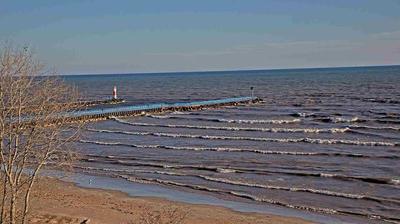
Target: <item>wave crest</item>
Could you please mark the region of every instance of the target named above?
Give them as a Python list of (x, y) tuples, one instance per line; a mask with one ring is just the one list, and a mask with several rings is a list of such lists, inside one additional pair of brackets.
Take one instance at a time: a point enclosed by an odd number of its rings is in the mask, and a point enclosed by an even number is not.
[(305, 138), (272, 138), (254, 137), (232, 136), (223, 136), (201, 135), (179, 134), (172, 133), (150, 132), (136, 132), (113, 130), (109, 130), (93, 129), (89, 128), (88, 131), (104, 133), (112, 133), (130, 135), (139, 135), (144, 136), (144, 135), (160, 137), (181, 138), (195, 138), (199, 139), (220, 140), (237, 140), (258, 141), (267, 142), (290, 143), (300, 143), (323, 144), (329, 144), (327, 145), (336, 144), (350, 145), (367, 146), (387, 146), (396, 147), (400, 146), (400, 142), (386, 142), (364, 141), (353, 140), (337, 139), (327, 139)]
[(225, 119), (217, 118), (197, 117), (184, 117), (180, 116), (164, 115), (158, 116), (160, 115), (148, 115), (148, 117), (159, 119), (177, 119), (192, 120), (196, 120), (214, 122), (233, 123), (237, 123), (258, 124), (283, 124), (298, 123), (302, 121), (299, 119), (294, 119), (274, 120), (254, 120), (234, 119)]
[(79, 142), (83, 143), (103, 145), (118, 146), (122, 146), (140, 148), (153, 148), (171, 150), (178, 150), (201, 151), (205, 151), (228, 152), (242, 152), (262, 154), (280, 155), (301, 156), (334, 156), (338, 157), (373, 158), (377, 158), (396, 159), (400, 158), (400, 157), (396, 156), (373, 156), (356, 153), (329, 152), (314, 152), (292, 151), (278, 151), (258, 149), (245, 148), (217, 147), (211, 147), (189, 146), (181, 146), (159, 145), (144, 145), (132, 144), (117, 142), (104, 142), (100, 141), (80, 140)]
[(111, 118), (120, 123), (134, 126), (155, 127), (178, 128), (198, 129), (211, 130), (216, 130), (239, 131), (257, 131), (261, 132), (284, 133), (342, 133), (346, 132), (351, 129), (347, 127), (343, 128), (326, 128), (322, 129), (314, 128), (265, 128), (243, 127), (234, 127), (212, 126), (206, 126), (190, 125), (168, 124), (155, 124), (135, 122), (131, 122), (115, 117)]

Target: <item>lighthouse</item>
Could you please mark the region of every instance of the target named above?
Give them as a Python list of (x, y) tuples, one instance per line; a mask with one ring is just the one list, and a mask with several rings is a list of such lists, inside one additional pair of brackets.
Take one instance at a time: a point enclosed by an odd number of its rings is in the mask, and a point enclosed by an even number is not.
[(117, 99), (117, 88), (118, 87), (114, 86), (112, 95), (112, 99), (115, 100)]

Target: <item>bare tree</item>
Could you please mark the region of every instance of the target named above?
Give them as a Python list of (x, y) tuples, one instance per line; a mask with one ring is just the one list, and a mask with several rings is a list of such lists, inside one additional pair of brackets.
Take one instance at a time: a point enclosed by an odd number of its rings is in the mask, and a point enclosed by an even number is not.
[(80, 105), (76, 104), (77, 95), (75, 90), (65, 84), (50, 73), (43, 70), (43, 66), (35, 60), (32, 53), (26, 48), (18, 49), (7, 46), (0, 50), (0, 158), (2, 189), (0, 193), (1, 206), (0, 223), (26, 223), (29, 210), (29, 202), (32, 189), (38, 179), (38, 173), (45, 165), (65, 165), (73, 160), (74, 155), (70, 147), (71, 143), (77, 138), (79, 126), (68, 122), (70, 112), (75, 110)]

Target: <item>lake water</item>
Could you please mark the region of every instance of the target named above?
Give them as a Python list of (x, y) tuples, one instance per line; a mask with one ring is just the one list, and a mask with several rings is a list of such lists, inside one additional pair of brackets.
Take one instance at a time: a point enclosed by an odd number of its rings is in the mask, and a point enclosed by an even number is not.
[(183, 102), (244, 96), (250, 96), (250, 86), (254, 86), (254, 95), (263, 99), (266, 103), (190, 112), (119, 118), (89, 124), (78, 147), (85, 158), (77, 165), (77, 171), (87, 174), (111, 177), (141, 183), (155, 184), (179, 190), (211, 195), (226, 200), (281, 207), (339, 217), (350, 222), (389, 223), (400, 223), (400, 66), (339, 68), (221, 72), (146, 74), (124, 74), (65, 76), (66, 81), (75, 84), (88, 100), (110, 98), (113, 86), (117, 85), (119, 97), (124, 98), (127, 105), (167, 102)]

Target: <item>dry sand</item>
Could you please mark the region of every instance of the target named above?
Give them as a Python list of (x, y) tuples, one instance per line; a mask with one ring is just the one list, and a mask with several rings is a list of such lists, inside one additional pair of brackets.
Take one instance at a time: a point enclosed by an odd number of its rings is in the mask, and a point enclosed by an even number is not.
[(261, 214), (237, 212), (223, 207), (204, 205), (196, 205), (184, 203), (172, 202), (164, 199), (144, 197), (131, 197), (126, 194), (116, 191), (80, 188), (71, 183), (65, 182), (52, 178), (42, 178), (42, 181), (37, 185), (32, 198), (32, 213), (30, 217), (30, 223), (88, 223), (92, 224), (99, 223), (111, 224), (128, 223), (134, 224), (139, 223), (145, 223), (143, 217), (148, 217), (149, 214), (153, 214), (153, 218), (157, 221), (157, 213), (165, 220), (160, 223), (168, 223), (168, 214), (176, 210), (175, 217), (185, 216), (183, 222), (176, 223), (197, 224), (217, 224), (244, 223), (248, 224), (281, 223), (285, 224), (300, 223), (311, 223), (300, 219)]

